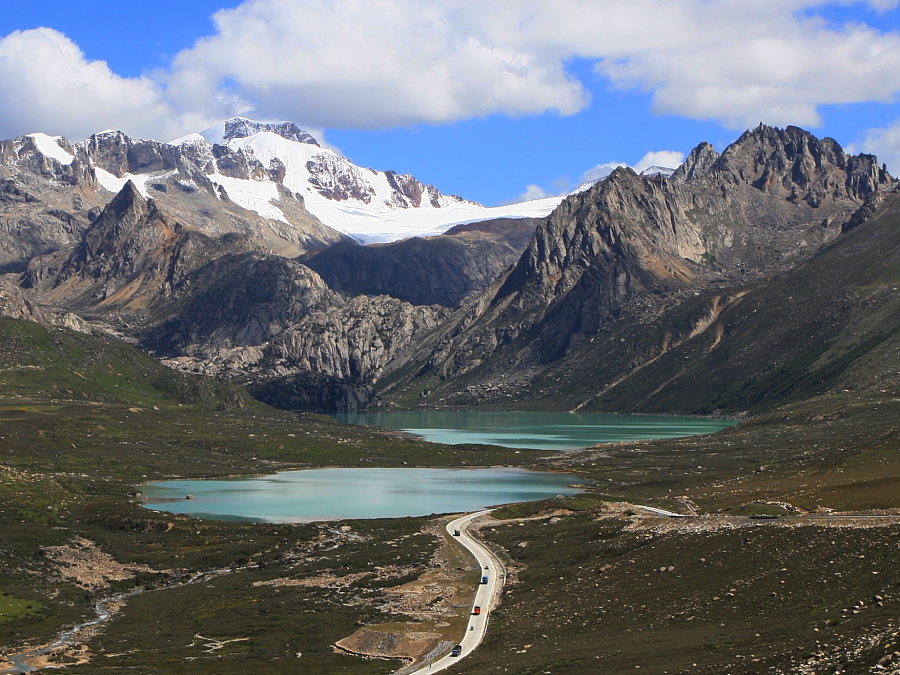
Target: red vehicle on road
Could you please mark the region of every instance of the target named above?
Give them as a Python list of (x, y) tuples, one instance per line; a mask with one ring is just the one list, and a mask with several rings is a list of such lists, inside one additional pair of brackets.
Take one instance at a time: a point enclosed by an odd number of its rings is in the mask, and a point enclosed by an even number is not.
[(473, 615), (480, 615), (481, 611), (481, 607), (479, 606), (474, 606), (473, 611)]

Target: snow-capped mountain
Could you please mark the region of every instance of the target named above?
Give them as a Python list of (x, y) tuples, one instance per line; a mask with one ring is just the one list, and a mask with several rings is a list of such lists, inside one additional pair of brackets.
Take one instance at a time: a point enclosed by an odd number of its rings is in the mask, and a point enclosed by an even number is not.
[[(305, 207), (326, 225), (366, 243), (394, 241), (412, 236), (427, 236), (439, 234), (458, 224), (504, 217), (540, 217), (548, 214), (560, 202), (559, 197), (498, 207), (486, 207), (454, 195), (444, 195), (436, 187), (423, 183), (410, 174), (376, 170), (359, 166), (332, 150), (320, 147), (313, 135), (289, 122), (264, 123), (242, 118), (234, 118), (199, 134), (193, 134), (171, 142), (176, 147), (190, 146), (195, 153), (212, 158), (209, 180), (222, 187), (233, 201), (266, 217), (277, 217), (276, 183), (281, 185), (295, 196), (301, 198)], [(268, 172), (268, 176), (224, 176), (215, 160), (215, 148), (218, 144), (255, 161)]]
[(229, 119), (200, 133), (210, 143), (223, 144), (235, 138), (244, 138), (262, 132), (272, 132), (288, 140), (319, 146), (318, 140), (309, 132), (288, 121), (276, 122), (262, 122), (239, 116)]
[[(394, 241), (414, 236), (430, 236), (442, 233), (456, 225), (500, 218), (544, 217), (558, 205), (561, 196), (490, 208), (441, 191), (411, 175), (362, 167), (331, 149), (320, 146), (314, 135), (290, 122), (260, 122), (237, 116), (200, 133), (190, 134), (169, 143), (132, 139), (120, 131), (106, 130), (74, 144), (61, 137), (37, 133), (9, 143), (58, 168), (50, 172), (86, 173), (82, 181), (97, 193), (97, 203), (105, 203), (101, 192), (117, 193), (131, 180), (144, 197), (158, 200), (169, 212), (186, 224), (216, 236), (233, 230), (257, 238), (264, 248), (291, 256), (335, 242), (343, 234), (365, 243)], [(17, 176), (16, 159), (5, 173)]]

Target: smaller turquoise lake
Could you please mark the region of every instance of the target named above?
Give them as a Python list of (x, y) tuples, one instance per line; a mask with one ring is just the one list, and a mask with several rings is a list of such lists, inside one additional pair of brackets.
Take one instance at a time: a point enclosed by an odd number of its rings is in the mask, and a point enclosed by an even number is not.
[(581, 480), (578, 475), (532, 471), (510, 468), (464, 469), (392, 468), (330, 468), (281, 472), (267, 476), (237, 479), (175, 480), (150, 483), (142, 488), (145, 508), (214, 519), (274, 522), (302, 522), (345, 519), (386, 518), (475, 511), (490, 506), (507, 503), (538, 500), (582, 492), (570, 486)]
[(678, 417), (674, 416), (600, 413), (460, 411), (406, 411), (402, 412), (372, 412), (334, 415), (338, 420), (353, 424), (379, 426), (400, 430), (420, 436), (429, 441), (450, 444), (488, 444), (516, 448), (530, 448), (542, 450), (574, 450), (605, 442), (628, 441), (679, 437), (711, 433), (735, 425), (736, 421), (717, 418)]

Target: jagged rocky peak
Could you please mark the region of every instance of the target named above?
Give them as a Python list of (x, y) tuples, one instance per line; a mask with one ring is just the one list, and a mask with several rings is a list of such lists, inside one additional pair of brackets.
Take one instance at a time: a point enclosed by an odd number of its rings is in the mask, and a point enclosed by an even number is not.
[[(288, 140), (319, 146), (317, 139), (307, 131), (302, 129), (292, 122), (285, 121), (279, 122), (262, 122), (238, 116), (225, 120), (221, 143), (238, 138), (245, 138), (261, 132), (269, 132), (274, 133)], [(214, 142), (219, 142), (217, 138)]]
[(93, 166), (101, 168), (121, 178), (127, 174), (141, 174), (172, 170), (178, 166), (178, 152), (176, 148), (167, 144), (152, 140), (134, 140), (121, 131), (105, 131), (93, 135), (77, 144), (76, 148), (80, 156)]
[(102, 268), (111, 267), (103, 270), (106, 275), (115, 267), (117, 273), (121, 273), (120, 268), (134, 268), (135, 258), (149, 255), (172, 232), (172, 228), (153, 200), (147, 200), (142, 196), (133, 182), (129, 180), (86, 231), (80, 244), (74, 250), (63, 270), (70, 273), (98, 265)]
[(703, 142), (693, 149), (683, 164), (675, 170), (672, 177), (676, 181), (692, 180), (706, 175), (710, 169), (719, 158), (719, 153), (709, 142)]
[(710, 172), (720, 178), (733, 183), (746, 182), (759, 189), (768, 191), (782, 189), (790, 191), (792, 200), (803, 200), (815, 207), (828, 198), (863, 200), (882, 187), (892, 184), (894, 179), (872, 154), (848, 155), (833, 138), (818, 138), (809, 132), (794, 126), (782, 129), (761, 124), (754, 129), (748, 131), (726, 149), (710, 168)]
[[(386, 171), (385, 175), (393, 191), (392, 204), (401, 208), (420, 207), (427, 203), (436, 208), (440, 208), (442, 194), (435, 186), (423, 183), (410, 174), (399, 174), (393, 171)], [(450, 197), (463, 201), (460, 197), (454, 195)]]

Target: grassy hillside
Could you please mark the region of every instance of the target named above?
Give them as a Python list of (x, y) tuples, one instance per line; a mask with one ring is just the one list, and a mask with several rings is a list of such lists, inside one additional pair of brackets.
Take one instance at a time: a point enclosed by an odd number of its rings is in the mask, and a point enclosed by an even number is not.
[(133, 406), (171, 406), (188, 405), (207, 408), (264, 408), (243, 390), (208, 378), (190, 377), (172, 371), (126, 343), (65, 330), (53, 330), (34, 323), (0, 317), (0, 390), (5, 398), (34, 398), (126, 404)]
[[(868, 644), (844, 672), (866, 672), (895, 638), (898, 577), (893, 562), (898, 526), (886, 523), (846, 530), (844, 521), (795, 528), (746, 519), (658, 532), (636, 524), (629, 510), (610, 512), (603, 502), (626, 499), (683, 510), (685, 497), (703, 510), (729, 515), (785, 511), (766, 502), (791, 502), (799, 511), (824, 506), (846, 510), (898, 507), (900, 464), (896, 456), (900, 397), (887, 393), (834, 393), (792, 404), (710, 437), (618, 444), (567, 455), (425, 443), (387, 431), (348, 427), (326, 417), (279, 412), (248, 399), (242, 390), (169, 372), (128, 345), (17, 322), (3, 322), (0, 471), (0, 655), (21, 650), (22, 643), (45, 644), (67, 625), (92, 617), (95, 599), (142, 586), (100, 634), (87, 641), (89, 662), (65, 672), (232, 673), (251, 668), (262, 673), (385, 673), (396, 664), (335, 654), (330, 644), (366, 624), (394, 621), (384, 589), (429, 570), (435, 539), (418, 534), (427, 518), (352, 522), (350, 535), (328, 525), (276, 525), (202, 520), (143, 510), (134, 498), (143, 481), (164, 477), (264, 473), (305, 466), (514, 465), (579, 471), (592, 481), (588, 495), (508, 509), (505, 516), (532, 515), (550, 507), (566, 519), (503, 525), (487, 533), (491, 541), (507, 549), (515, 579), (491, 628), (489, 640), (468, 665), (471, 672), (581, 673), (642, 667), (642, 672), (683, 672), (697, 662), (700, 673), (793, 671), (823, 644), (831, 665), (848, 662), (842, 644)], [(131, 573), (90, 587), (69, 573), (86, 570), (56, 557), (61, 549), (102, 571), (131, 565)], [(258, 582), (321, 575), (340, 578), (377, 569), (389, 572), (334, 586), (254, 586)], [(851, 610), (860, 599), (868, 602), (866, 612)]]

